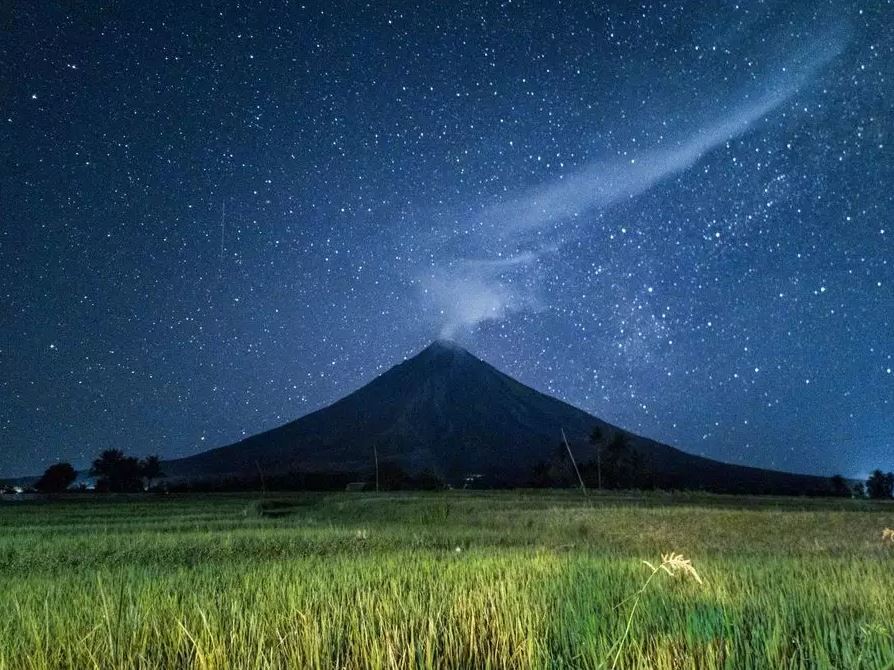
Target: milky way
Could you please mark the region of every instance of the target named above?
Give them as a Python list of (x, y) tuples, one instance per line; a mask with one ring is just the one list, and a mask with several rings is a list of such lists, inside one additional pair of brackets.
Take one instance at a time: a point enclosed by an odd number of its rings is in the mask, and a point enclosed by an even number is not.
[(894, 468), (894, 211), (892, 129), (894, 23), (891, 3), (463, 3), (120, 3), (105, 8), (25, 2), (0, 10), (0, 315), (0, 476), (32, 473), (61, 458), (83, 467), (101, 448), (118, 447), (139, 454), (186, 455), (280, 424), (341, 397), (439, 336), (451, 337), (516, 378), (626, 428), (720, 460), (825, 474), (861, 475), (875, 467)]

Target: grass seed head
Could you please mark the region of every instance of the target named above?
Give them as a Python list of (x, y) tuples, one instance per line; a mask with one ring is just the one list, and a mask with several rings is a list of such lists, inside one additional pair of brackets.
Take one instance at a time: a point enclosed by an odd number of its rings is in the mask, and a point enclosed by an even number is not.
[(894, 544), (894, 528), (885, 528), (882, 532), (882, 541), (888, 541)]
[(655, 572), (662, 570), (672, 577), (678, 575), (688, 576), (692, 578), (699, 584), (703, 584), (704, 582), (692, 564), (690, 559), (686, 559), (683, 555), (672, 551), (661, 556), (662, 562), (657, 566), (647, 561), (642, 562)]

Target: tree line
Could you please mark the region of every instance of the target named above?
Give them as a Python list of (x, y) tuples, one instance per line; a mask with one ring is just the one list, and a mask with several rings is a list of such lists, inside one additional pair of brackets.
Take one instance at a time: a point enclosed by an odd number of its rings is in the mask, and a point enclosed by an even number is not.
[[(101, 492), (139, 492), (151, 489), (154, 482), (163, 476), (160, 457), (153, 454), (142, 459), (126, 455), (122, 450), (110, 449), (102, 452), (93, 462), (89, 472), (91, 476), (96, 477), (95, 490)], [(71, 464), (63, 462), (51, 465), (34, 485), (35, 490), (42, 493), (60, 493), (68, 490), (77, 478), (77, 472)]]
[[(608, 435), (597, 426), (588, 437), (593, 457), (581, 463), (572, 463), (569, 447), (563, 443), (558, 446), (550, 459), (537, 465), (524, 485), (537, 488), (574, 486), (581, 480), (591, 489), (630, 489), (675, 488), (673, 478), (651, 471), (648, 462), (631, 444), (629, 436), (622, 431), (613, 431)], [(111, 448), (102, 452), (92, 463), (89, 474), (95, 478), (95, 490), (99, 492), (137, 492), (149, 490), (164, 474), (159, 456), (153, 455), (141, 459)], [(181, 484), (171, 490), (245, 490), (260, 487), (307, 490), (343, 490), (346, 484), (369, 478), (357, 473), (291, 472), (269, 476), (267, 482), (239, 479), (202, 483)], [(894, 473), (876, 469), (865, 482), (849, 480), (838, 474), (829, 478), (827, 487), (809, 494), (884, 500), (894, 498)], [(381, 488), (386, 490), (446, 488), (448, 484), (433, 473), (406, 473), (399, 465), (384, 463), (379, 472)], [(51, 494), (67, 491), (77, 479), (77, 473), (71, 463), (52, 464), (32, 487), (36, 492)], [(499, 476), (495, 475), (478, 484), (501, 488)]]
[[(855, 497), (862, 497), (866, 496), (872, 499), (887, 499), (894, 498), (894, 472), (889, 472), (885, 473), (876, 468), (870, 475), (865, 483), (861, 482), (856, 482), (852, 488), (851, 495)], [(832, 480), (838, 480), (842, 479), (840, 475), (836, 475)], [(839, 495), (847, 495), (842, 492)]]
[[(576, 486), (581, 480), (587, 488), (604, 489), (680, 489), (679, 482), (672, 474), (652, 471), (648, 462), (632, 445), (628, 434), (621, 431), (605, 431), (597, 425), (589, 435), (590, 457), (578, 463), (573, 462), (569, 447), (563, 442), (554, 449), (551, 459), (536, 465), (528, 486), (540, 488)], [(793, 490), (786, 493), (793, 495), (848, 497), (882, 500), (894, 498), (894, 472), (885, 472), (876, 468), (865, 482), (849, 480), (841, 475), (834, 475), (813, 490)], [(753, 485), (737, 482), (730, 482), (727, 487), (708, 489), (728, 493), (761, 493)], [(765, 492), (777, 492), (772, 486)]]

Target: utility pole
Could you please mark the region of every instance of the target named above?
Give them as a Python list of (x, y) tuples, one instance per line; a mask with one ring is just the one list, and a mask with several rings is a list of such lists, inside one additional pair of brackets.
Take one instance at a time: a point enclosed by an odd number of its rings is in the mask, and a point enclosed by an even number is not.
[(575, 459), (571, 450), (563, 429), (562, 427), (561, 430), (562, 438), (567, 450), (575, 471), (582, 490), (584, 496), (587, 496), (587, 491), (585, 485), (581, 476)]
[(375, 462), (376, 484), (376, 492), (378, 493), (380, 489), (379, 476), (379, 464), (378, 459), (377, 448), (374, 444), (374, 458)]

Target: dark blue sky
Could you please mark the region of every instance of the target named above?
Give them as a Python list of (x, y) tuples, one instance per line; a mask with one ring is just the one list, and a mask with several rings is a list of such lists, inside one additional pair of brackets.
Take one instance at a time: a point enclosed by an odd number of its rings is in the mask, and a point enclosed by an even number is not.
[(343, 396), (442, 334), (519, 379), (630, 430), (724, 461), (825, 474), (894, 467), (894, 153), (891, 149), (894, 35), (891, 2), (500, 3), (324, 3), (3, 3), (0, 20), (0, 475), (32, 473), (61, 458), (82, 467), (101, 449), (118, 447), (137, 454), (187, 455), (283, 423)]

